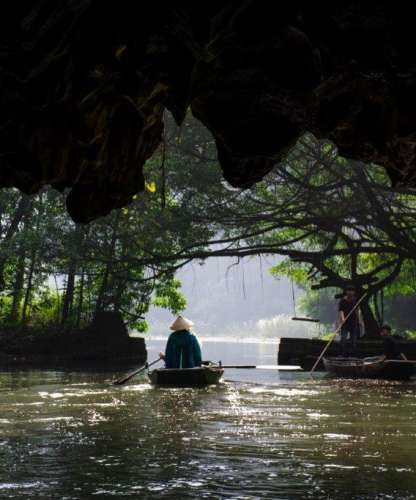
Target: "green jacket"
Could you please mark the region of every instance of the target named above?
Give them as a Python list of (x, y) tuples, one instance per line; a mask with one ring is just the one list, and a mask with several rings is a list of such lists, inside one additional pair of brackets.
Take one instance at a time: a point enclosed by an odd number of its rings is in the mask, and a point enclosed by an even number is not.
[(185, 330), (173, 332), (169, 337), (166, 348), (165, 355), (165, 364), (166, 368), (189, 368), (201, 366), (201, 349), (197, 337), (189, 331)]

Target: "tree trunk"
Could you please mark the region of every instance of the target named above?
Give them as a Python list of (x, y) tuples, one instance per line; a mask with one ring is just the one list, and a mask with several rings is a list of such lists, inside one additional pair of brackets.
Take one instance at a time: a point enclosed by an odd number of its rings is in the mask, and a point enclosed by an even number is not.
[(36, 257), (36, 249), (32, 253), (26, 289), (22, 310), (21, 324), (24, 326), (27, 320), (27, 313), (30, 301), (32, 289), (34, 271), (35, 267)]
[(55, 288), (56, 294), (56, 299), (57, 303), (56, 308), (56, 323), (58, 323), (60, 319), (61, 308), (60, 293), (57, 278), (56, 274), (54, 273), (53, 277), (54, 277)]
[(375, 339), (379, 338), (380, 326), (377, 321), (371, 308), (369, 303), (370, 297), (366, 297), (362, 302), (360, 306), (361, 311), (366, 333), (366, 338)]
[[(23, 195), (20, 199), (15, 212), (12, 220), (1, 243), (3, 243), (11, 240), (18, 230), (19, 225), (22, 220), (29, 214), (32, 204), (31, 198), (27, 195)], [(7, 260), (4, 256), (0, 258), (0, 290), (4, 289), (5, 285), (4, 274), (4, 270)]]
[(116, 286), (116, 290), (114, 296), (114, 311), (119, 313), (121, 305), (121, 300), (123, 296), (125, 289), (125, 283), (120, 280)]
[(81, 275), (79, 283), (79, 291), (77, 312), (76, 323), (76, 328), (78, 329), (80, 328), (82, 312), (83, 307), (84, 287), (84, 271), (82, 268), (81, 273)]
[(109, 280), (113, 267), (113, 263), (116, 244), (118, 236), (117, 232), (120, 219), (120, 211), (116, 217), (113, 228), (110, 244), (110, 248), (108, 258), (104, 272), (102, 281), (97, 300), (94, 315), (94, 319), (97, 315), (97, 314), (103, 310), (105, 305), (104, 303), (104, 299), (108, 289), (109, 284)]
[(73, 308), (75, 291), (76, 273), (79, 261), (82, 260), (82, 252), (84, 237), (87, 234), (83, 227), (76, 225), (73, 235), (73, 243), (70, 249), (70, 257), (68, 267), (66, 288), (63, 301), (61, 322), (64, 326), (68, 321)]
[(103, 306), (104, 298), (105, 297), (108, 285), (108, 279), (111, 269), (111, 267), (110, 262), (107, 262), (104, 272), (103, 277), (97, 298), (96, 303), (94, 315), (94, 319), (98, 314), (99, 312), (103, 310)]
[(12, 323), (17, 323), (19, 316), (19, 308), (22, 298), (24, 282), (25, 262), (25, 253), (23, 249), (21, 249), (19, 257), (17, 264), (13, 289), (13, 298), (9, 316), (9, 321)]
[(68, 319), (71, 312), (74, 298), (75, 282), (75, 278), (76, 266), (75, 261), (76, 260), (72, 259), (69, 266), (67, 276), (67, 280), (65, 293), (63, 302), (61, 322), (64, 326), (68, 321)]

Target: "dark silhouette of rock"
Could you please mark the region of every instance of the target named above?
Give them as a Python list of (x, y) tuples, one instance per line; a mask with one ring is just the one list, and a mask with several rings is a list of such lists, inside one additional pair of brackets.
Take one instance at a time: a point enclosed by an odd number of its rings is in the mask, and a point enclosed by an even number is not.
[(15, 186), (30, 194), (48, 183), (60, 190), (69, 189), (67, 207), (74, 220), (86, 222), (127, 204), (144, 186), (142, 165), (155, 152), (162, 138), (164, 109), (169, 109), (180, 124), (188, 107), (213, 132), (225, 178), (235, 186), (246, 187), (261, 179), (304, 131), (334, 140), (344, 156), (384, 165), (394, 183), (415, 185), (416, 159), (416, 73), (412, 3), (366, 0), (262, 2), (252, 0), (196, 2), (117, 2), (113, 0), (37, 0), (30, 2), (5, 2), (0, 20), (0, 186)]
[(11, 330), (0, 334), (0, 364), (43, 364), (52, 366), (62, 364), (95, 364), (104, 363), (114, 367), (126, 362), (130, 364), (139, 365), (147, 360), (146, 346), (143, 338), (129, 337), (127, 328), (120, 314), (112, 311), (105, 311), (98, 314), (96, 319), (91, 325), (84, 329), (75, 331), (64, 331), (60, 328), (35, 331), (28, 329), (21, 331)]
[(100, 311), (96, 316), (90, 327), (88, 329), (93, 335), (112, 340), (117, 342), (121, 339), (128, 338), (128, 330), (126, 325), (120, 312), (110, 311)]

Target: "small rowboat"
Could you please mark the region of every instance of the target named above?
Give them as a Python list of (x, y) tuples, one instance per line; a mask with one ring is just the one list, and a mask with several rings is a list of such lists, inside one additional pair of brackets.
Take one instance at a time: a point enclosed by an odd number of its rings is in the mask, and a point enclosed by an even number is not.
[(395, 380), (407, 380), (415, 373), (416, 361), (400, 360), (389, 360), (384, 356), (376, 356), (372, 357), (361, 358), (325, 357), (323, 359), (325, 369), (330, 373), (338, 377), (349, 378), (375, 378)]
[(212, 366), (204, 366), (192, 368), (168, 369), (165, 368), (152, 370), (148, 375), (152, 384), (158, 386), (185, 387), (193, 387), (213, 385), (219, 383), (224, 372), (223, 368), (217, 365)]

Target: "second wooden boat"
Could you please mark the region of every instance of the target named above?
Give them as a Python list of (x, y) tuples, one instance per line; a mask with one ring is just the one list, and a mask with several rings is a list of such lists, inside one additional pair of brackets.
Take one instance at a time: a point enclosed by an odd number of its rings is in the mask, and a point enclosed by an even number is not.
[(219, 366), (200, 366), (202, 367), (174, 369), (168, 369), (164, 368), (160, 369), (156, 369), (148, 373), (151, 383), (154, 385), (160, 386), (183, 387), (193, 387), (213, 385), (219, 383), (225, 370)]
[(372, 357), (361, 358), (325, 357), (323, 359), (325, 369), (330, 373), (338, 377), (349, 378), (376, 378), (396, 380), (405, 380), (410, 378), (415, 372), (416, 362), (400, 360), (387, 360), (385, 356), (374, 356)]

